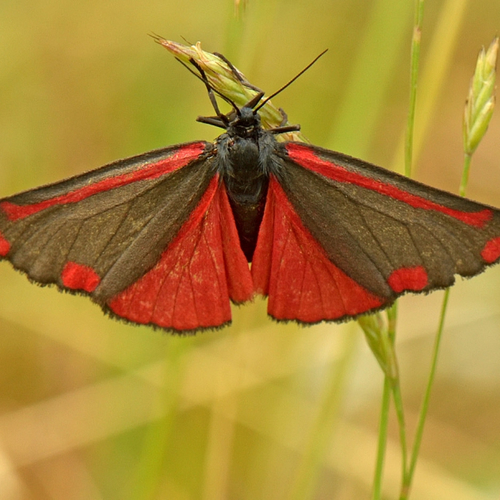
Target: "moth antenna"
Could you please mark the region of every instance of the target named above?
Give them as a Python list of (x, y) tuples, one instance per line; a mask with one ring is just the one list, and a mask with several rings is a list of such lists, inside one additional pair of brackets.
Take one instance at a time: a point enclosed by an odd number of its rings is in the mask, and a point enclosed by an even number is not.
[(259, 93), (263, 91), (249, 82), (248, 82), (242, 73), (222, 54), (218, 52), (214, 52), (213, 55), (215, 55), (221, 59), (226, 63), (237, 80), (243, 85)]
[(185, 63), (181, 59), (176, 58), (186, 69), (196, 77), (203, 82), (207, 89), (211, 103), (217, 115), (224, 123), (228, 122), (226, 116), (220, 110), (217, 102), (215, 98), (214, 93), (218, 95), (232, 107), (239, 117), (239, 109), (237, 106), (231, 99), (224, 95), (215, 88), (211, 86), (206, 76), (204, 71), (193, 58), (190, 59), (191, 64), (199, 71), (199, 74), (194, 71)]
[(262, 108), (265, 104), (288, 87), (317, 62), (319, 58), (323, 56), (329, 49), (326, 49), (321, 53), (310, 63), (294, 77), (287, 83), (271, 95), (262, 101), (259, 106), (255, 108), (255, 112)]

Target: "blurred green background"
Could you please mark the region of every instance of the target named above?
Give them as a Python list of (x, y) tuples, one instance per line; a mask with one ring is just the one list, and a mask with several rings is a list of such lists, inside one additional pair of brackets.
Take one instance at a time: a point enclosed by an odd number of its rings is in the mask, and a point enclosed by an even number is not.
[[(107, 319), (89, 300), (35, 287), (4, 263), (0, 266), (0, 496), (1, 500), (228, 499), (368, 499), (374, 468), (382, 377), (356, 323), (305, 328), (272, 323), (266, 316), (264, 300), (234, 309), (233, 327), (189, 338), (177, 338), (143, 327), (134, 327)], [(414, 2), (407, 0), (248, 0), (236, 19), (232, 0), (127, 0), (15, 0), (0, 1), (0, 197), (96, 167), (116, 159), (179, 142), (214, 138), (219, 131), (195, 122), (196, 116), (213, 113), (203, 86), (146, 35), (152, 31), (172, 40), (202, 41), (204, 50), (222, 52), (256, 85), (270, 93), (284, 84), (326, 47), (329, 53), (274, 101), (313, 143), (357, 156), (386, 167), (402, 169), (401, 147), (407, 113), (409, 58)], [(458, 282), (452, 292), (440, 360), (412, 499), (497, 500), (500, 492), (500, 266), (472, 280)], [(457, 192), (462, 166), (462, 111), (477, 54), (500, 30), (500, 3), (496, 0), (428, 0), (426, 4), (416, 126), (415, 177), (435, 186)], [(425, 297), (409, 296), (400, 301), (398, 348), (410, 437), (413, 431), (428, 367), (442, 296), (439, 292)], [(500, 206), (500, 114), (498, 110), (473, 160), (468, 192), (470, 198)], [(387, 498), (397, 498), (400, 471), (397, 429), (392, 426), (384, 481)]]

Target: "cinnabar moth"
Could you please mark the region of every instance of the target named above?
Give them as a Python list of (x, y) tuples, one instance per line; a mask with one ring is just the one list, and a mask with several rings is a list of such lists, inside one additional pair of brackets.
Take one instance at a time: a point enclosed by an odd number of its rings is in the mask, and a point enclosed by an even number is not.
[(262, 129), (258, 110), (263, 104), (262, 92), (245, 105), (224, 116), (216, 107), (217, 116), (198, 119), (226, 130), (212, 143), (201, 141), (171, 146), (115, 162), (90, 172), (0, 200), (0, 255), (38, 284), (54, 284), (62, 290), (87, 295), (108, 313), (133, 323), (146, 324), (179, 333), (223, 326), (231, 321), (230, 302), (241, 303), (250, 300), (256, 293), (268, 296), (268, 314), (275, 319), (314, 323), (326, 320), (343, 321), (387, 307), (405, 292), (426, 292), (451, 286), (456, 274), (467, 277), (476, 275), (500, 259), (500, 211), (439, 190), (346, 155), (303, 143), (276, 141), (275, 135), (299, 129), (293, 126)]

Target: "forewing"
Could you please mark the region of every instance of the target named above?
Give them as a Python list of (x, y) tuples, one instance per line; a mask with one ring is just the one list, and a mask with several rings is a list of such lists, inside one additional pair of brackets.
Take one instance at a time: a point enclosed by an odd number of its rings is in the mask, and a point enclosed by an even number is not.
[[(293, 293), (312, 303), (324, 303), (327, 289), (338, 289), (341, 303), (357, 289), (363, 290), (364, 298), (355, 300), (353, 308), (329, 305), (312, 317), (313, 321), (324, 319), (342, 320), (392, 303), (396, 297), (407, 291), (422, 292), (453, 285), (455, 275), (472, 276), (482, 271), (486, 266), (497, 262), (500, 256), (500, 211), (421, 184), (385, 170), (341, 154), (297, 143), (287, 143), (286, 148), (287, 154), (282, 155), (284, 166), (276, 173), (280, 188), (271, 190), (275, 199), (284, 199), (288, 204), (280, 202), (285, 208), (274, 209), (274, 213), (283, 212), (296, 241), (302, 240), (296, 251), (314, 272), (315, 279), (304, 279), (301, 291)], [(269, 270), (260, 274), (269, 276), (269, 296), (270, 314), (279, 318), (309, 320), (294, 316), (294, 311), (287, 306), (286, 293), (281, 300), (272, 299), (272, 287), (277, 285), (274, 281), (285, 282), (297, 271), (280, 266), (279, 276), (271, 264)], [(318, 262), (324, 259), (347, 279), (339, 286), (337, 278), (329, 278)], [(280, 246), (282, 238), (276, 228), (272, 244)], [(318, 285), (323, 281), (332, 283), (330, 287)], [(307, 250), (309, 244), (315, 251)]]

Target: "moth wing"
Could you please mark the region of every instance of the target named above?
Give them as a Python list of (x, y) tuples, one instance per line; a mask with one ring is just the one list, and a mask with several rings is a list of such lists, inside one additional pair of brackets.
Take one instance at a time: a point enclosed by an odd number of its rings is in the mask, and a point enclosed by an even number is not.
[(427, 186), (348, 156), (304, 144), (287, 143), (281, 154), (284, 164), (278, 175), (271, 180), (266, 209), (257, 244), (252, 269), (256, 290), (269, 296), (269, 314), (278, 319), (295, 319), (306, 323), (327, 320), (342, 321), (366, 312), (386, 307), (404, 292), (425, 292), (450, 286), (454, 283), (455, 275), (474, 276), (500, 259), (500, 211)]
[[(210, 155), (206, 155), (207, 143), (199, 142), (170, 147), (116, 162), (79, 176), (0, 200), (0, 256), (7, 259), (32, 280), (41, 284), (54, 284), (63, 290), (87, 294), (107, 311), (133, 322), (153, 324), (167, 329), (184, 330), (217, 326), (230, 320), (229, 299), (240, 302), (251, 297), (251, 280), (246, 263), (241, 268), (242, 256), (226, 242), (233, 237), (234, 222), (225, 209), (224, 198)], [(137, 295), (124, 301), (124, 292), (152, 275), (165, 286), (157, 289), (157, 294)], [(207, 282), (220, 289), (220, 300), (205, 308), (199, 303), (207, 288)], [(183, 265), (185, 272), (176, 289), (173, 270)], [(218, 264), (233, 252), (236, 265), (225, 267)], [(190, 299), (197, 307), (197, 320), (185, 310)], [(204, 259), (208, 259), (193, 275), (194, 263)], [(202, 250), (208, 244), (214, 249), (209, 258)], [(153, 272), (161, 261), (165, 275)], [(221, 235), (221, 221), (230, 229)], [(176, 259), (170, 255), (170, 248), (175, 248)], [(183, 285), (190, 278), (190, 290)], [(151, 314), (149, 319), (144, 311), (149, 307)], [(193, 243), (195, 233), (199, 239)]]

